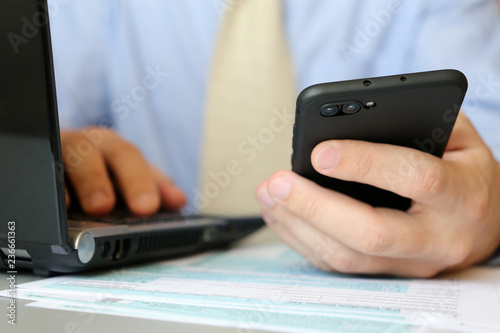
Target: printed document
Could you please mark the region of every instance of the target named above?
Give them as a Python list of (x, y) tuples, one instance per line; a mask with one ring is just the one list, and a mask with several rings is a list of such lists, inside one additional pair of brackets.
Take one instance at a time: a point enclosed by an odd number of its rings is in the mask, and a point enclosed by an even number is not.
[[(442, 278), (424, 280), (357, 276), (322, 272), (283, 244), (267, 244), (235, 249), (224, 252), (213, 252), (179, 260), (161, 262), (90, 274), (56, 277), (19, 285), (17, 297), (35, 302), (31, 306), (146, 318), (157, 320), (180, 321), (238, 328), (240, 332), (263, 330), (282, 332), (344, 332), (349, 333), (372, 332), (500, 332), (500, 280), (486, 281), (453, 275)], [(490, 268), (475, 268), (486, 271)]]

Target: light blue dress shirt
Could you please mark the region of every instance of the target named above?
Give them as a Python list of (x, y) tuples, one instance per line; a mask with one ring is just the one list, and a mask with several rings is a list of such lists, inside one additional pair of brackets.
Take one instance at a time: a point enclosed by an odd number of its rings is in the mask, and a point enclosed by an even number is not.
[[(93, 125), (109, 125), (140, 148), (148, 160), (170, 175), (191, 199), (197, 186), (205, 96), (209, 70), (218, 27), (226, 10), (231, 10), (233, 1), (177, 0), (49, 0), (61, 127), (66, 128)], [(459, 69), (469, 77), (469, 91), (463, 107), (495, 154), (500, 159), (500, 33), (499, 16), (495, 1), (481, 0), (316, 0), (310, 1), (284, 0), (284, 24), (298, 79), (298, 91), (306, 86), (322, 82), (449, 68)]]

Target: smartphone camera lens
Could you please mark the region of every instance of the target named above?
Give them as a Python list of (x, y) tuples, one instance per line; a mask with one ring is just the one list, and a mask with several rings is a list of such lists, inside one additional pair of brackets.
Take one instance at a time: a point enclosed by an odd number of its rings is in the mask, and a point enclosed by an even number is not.
[(320, 109), (320, 114), (324, 117), (331, 117), (337, 114), (340, 110), (339, 106), (334, 104), (324, 104)]
[(354, 114), (360, 111), (361, 109), (361, 105), (357, 103), (347, 103), (349, 104), (344, 104), (342, 107), (342, 112), (349, 115)]

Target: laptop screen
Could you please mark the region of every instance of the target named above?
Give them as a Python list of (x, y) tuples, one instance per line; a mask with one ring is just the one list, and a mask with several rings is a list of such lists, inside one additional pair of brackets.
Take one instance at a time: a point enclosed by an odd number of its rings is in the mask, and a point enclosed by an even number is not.
[(15, 221), (17, 247), (21, 249), (24, 242), (46, 244), (58, 246), (66, 244), (67, 236), (67, 226), (63, 179), (63, 170), (60, 156), (57, 115), (46, 1), (34, 0), (0, 0), (0, 176), (0, 245), (5, 245), (8, 221)]

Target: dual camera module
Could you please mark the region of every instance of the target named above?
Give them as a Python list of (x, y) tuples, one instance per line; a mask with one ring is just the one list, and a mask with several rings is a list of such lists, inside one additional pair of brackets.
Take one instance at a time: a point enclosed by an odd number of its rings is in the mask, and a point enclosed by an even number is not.
[[(324, 117), (343, 116), (352, 115), (356, 114), (363, 109), (372, 109), (377, 106), (375, 101), (369, 101), (364, 103), (357, 101), (347, 101), (343, 102), (328, 103), (324, 104), (319, 108), (319, 114)], [(369, 88), (373, 84), (371, 80), (364, 80), (362, 85)], [(403, 76), (399, 79), (403, 82), (407, 82), (407, 78)]]
[(338, 115), (352, 115), (358, 113), (363, 107), (362, 103), (356, 102), (346, 102), (344, 103), (330, 103), (322, 105), (319, 110), (320, 115), (324, 117), (332, 117)]

